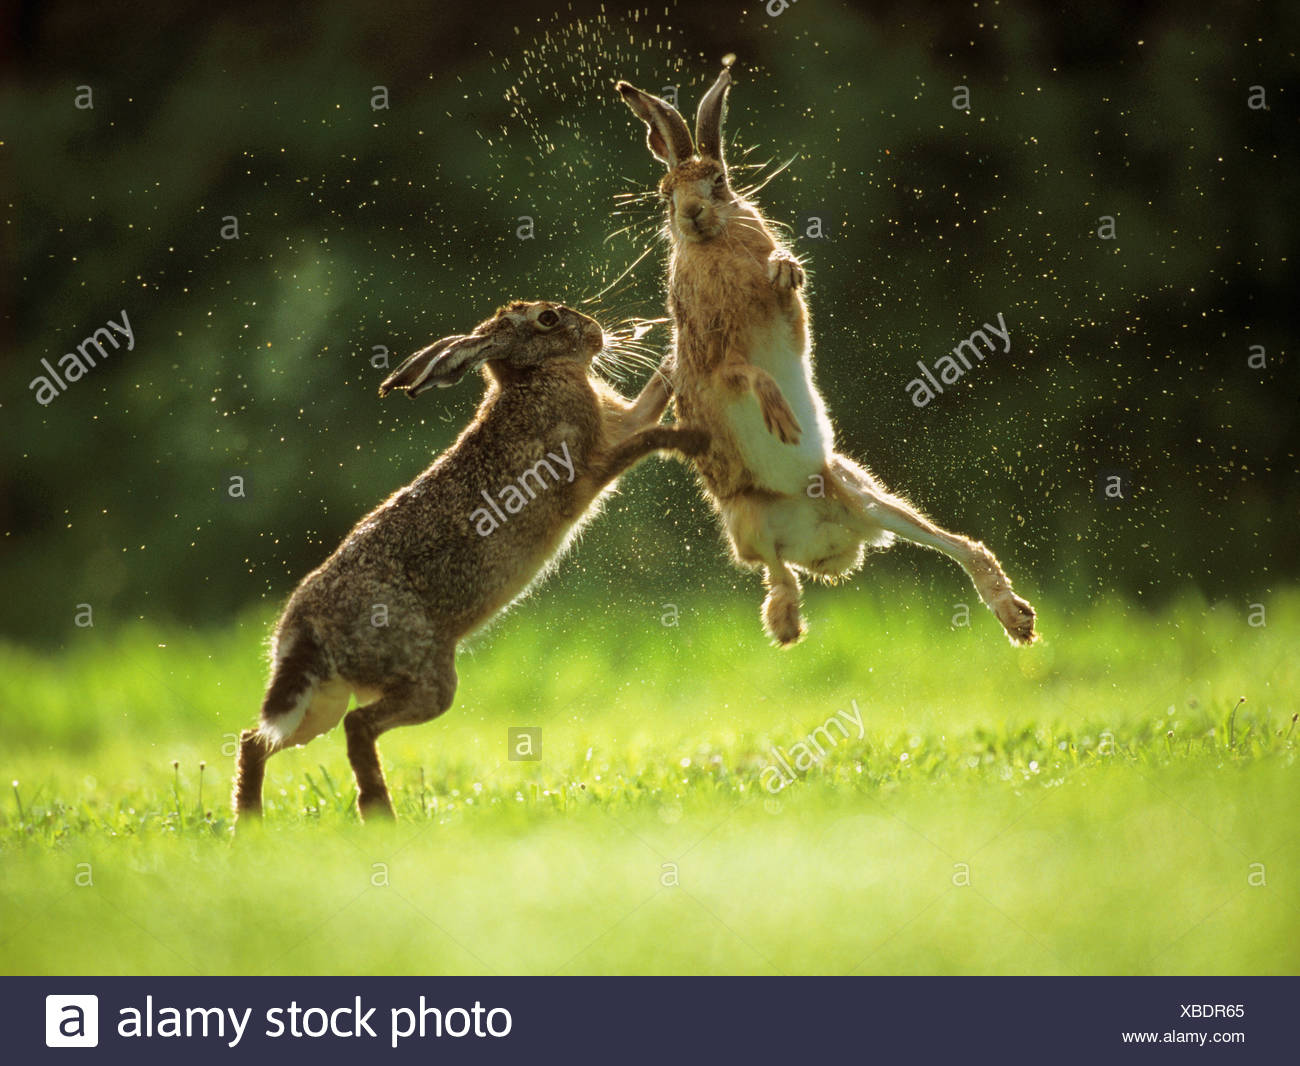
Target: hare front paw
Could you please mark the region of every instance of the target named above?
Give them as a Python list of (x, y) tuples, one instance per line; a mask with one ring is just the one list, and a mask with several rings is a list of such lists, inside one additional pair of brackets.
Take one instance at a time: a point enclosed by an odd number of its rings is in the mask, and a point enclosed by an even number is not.
[(767, 272), (769, 281), (778, 290), (788, 291), (801, 288), (805, 279), (804, 269), (796, 258), (784, 250), (776, 250), (769, 255)]
[(776, 382), (769, 377), (759, 380), (755, 385), (755, 391), (766, 428), (784, 444), (797, 445), (801, 437), (801, 426)]

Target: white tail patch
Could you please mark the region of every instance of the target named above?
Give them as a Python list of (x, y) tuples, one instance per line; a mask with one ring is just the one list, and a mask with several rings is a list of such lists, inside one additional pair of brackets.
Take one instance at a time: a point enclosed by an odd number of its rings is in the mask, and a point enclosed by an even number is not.
[(287, 738), (297, 730), (303, 719), (306, 707), (305, 700), (300, 702), (290, 713), (278, 716), (271, 720), (262, 719), (256, 732), (268, 745), (277, 750), (286, 746)]
[(328, 682), (314, 684), (305, 691), (290, 711), (260, 723), (257, 733), (277, 749), (304, 744), (316, 737), (332, 730), (345, 715), (352, 688), (347, 682), (337, 678)]

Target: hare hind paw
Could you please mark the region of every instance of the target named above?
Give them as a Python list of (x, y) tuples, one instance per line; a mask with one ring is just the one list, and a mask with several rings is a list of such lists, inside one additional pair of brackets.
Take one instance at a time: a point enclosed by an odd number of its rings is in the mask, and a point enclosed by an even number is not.
[(1039, 635), (1035, 630), (1036, 611), (1028, 602), (1008, 591), (1005, 595), (991, 605), (995, 615), (1004, 628), (1013, 644), (1024, 646), (1030, 645), (1039, 639)]
[(395, 813), (389, 796), (386, 790), (380, 793), (362, 793), (358, 795), (357, 806), (359, 815), (362, 822), (370, 822), (391, 821), (395, 819)]
[(788, 647), (798, 643), (806, 633), (806, 626), (802, 618), (797, 597), (790, 597), (779, 590), (772, 590), (763, 603), (763, 617), (764, 629), (775, 644), (781, 647)]

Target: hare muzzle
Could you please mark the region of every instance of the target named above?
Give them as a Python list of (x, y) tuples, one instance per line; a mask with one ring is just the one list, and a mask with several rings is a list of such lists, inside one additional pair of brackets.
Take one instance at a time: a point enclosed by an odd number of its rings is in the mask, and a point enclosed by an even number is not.
[(678, 210), (679, 230), (687, 239), (704, 239), (713, 234), (716, 220), (715, 214), (707, 203), (700, 199), (691, 199), (684, 202)]

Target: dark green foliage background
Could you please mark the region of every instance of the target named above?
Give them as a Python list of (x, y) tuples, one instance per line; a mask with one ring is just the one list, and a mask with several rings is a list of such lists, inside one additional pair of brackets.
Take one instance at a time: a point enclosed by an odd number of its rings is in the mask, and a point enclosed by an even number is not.
[[(0, 630), (13, 639), (62, 640), (79, 602), (95, 606), (97, 627), (135, 617), (212, 624), (261, 599), (278, 601), (371, 504), (417, 472), (464, 424), (479, 396), (475, 382), (413, 402), (375, 396), (374, 344), (400, 357), (435, 336), (466, 329), (509, 297), (586, 298), (612, 284), (649, 244), (658, 218), (651, 204), (615, 218), (615, 193), (649, 188), (660, 174), (611, 85), (621, 75), (653, 89), (676, 84), (691, 107), (727, 50), (741, 55), (729, 126), (734, 160), (793, 162), (759, 197), (777, 221), (819, 211), (835, 222), (830, 240), (795, 244), (810, 260), (818, 372), (846, 448), (948, 525), (989, 541), (1026, 592), (1049, 590), (1066, 602), (1112, 595), (1160, 600), (1188, 588), (1244, 604), (1296, 576), (1296, 382), (1293, 359), (1298, 7), (1286, 4), (858, 5), (801, 0), (773, 19), (759, 3), (680, 4), (648, 14), (584, 3), (440, 4), (21, 4), (5, 9), (0, 116), (3, 243), (0, 494)], [(755, 591), (726, 565), (712, 521), (682, 467), (652, 462), (635, 473), (562, 574), (596, 600)], [(137, 341), (43, 408), (27, 389), (43, 355), (53, 361), (125, 307)], [(910, 405), (905, 382), (1001, 310), (1013, 342), (923, 411)], [(661, 313), (661, 250), (594, 304), (602, 320)], [(1132, 472), (1134, 497), (1121, 505), (1096, 500), (1097, 475), (1111, 467)], [(917, 556), (896, 551), (870, 567), (912, 572)], [(72, 107), (80, 84), (94, 87), (94, 110)], [(1115, 216), (1118, 239), (1097, 239), (1100, 216)], [(950, 105), (957, 84), (970, 86), (971, 112)], [(1246, 107), (1254, 84), (1266, 87), (1268, 111)], [(518, 216), (533, 217), (537, 239), (517, 240)], [(230, 475), (246, 477), (247, 499), (226, 496)], [(219, 237), (225, 215), (239, 217), (239, 241)], [(387, 86), (391, 108), (371, 110), (374, 85)], [(1251, 344), (1267, 349), (1266, 369), (1247, 366)]]

